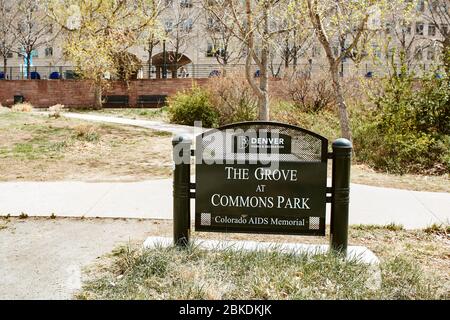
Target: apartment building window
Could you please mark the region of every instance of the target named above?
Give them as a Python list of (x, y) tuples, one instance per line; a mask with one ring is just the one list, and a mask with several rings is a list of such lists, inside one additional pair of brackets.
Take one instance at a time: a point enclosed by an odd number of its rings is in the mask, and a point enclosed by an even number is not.
[(208, 17), (207, 20), (207, 29), (211, 31), (218, 31), (219, 29), (219, 25), (218, 20), (212, 17)]
[(428, 36), (435, 36), (436, 34), (436, 26), (433, 24), (429, 24), (428, 27)]
[(416, 35), (423, 35), (424, 33), (424, 24), (422, 22), (418, 22), (417, 24), (416, 22), (416, 29), (415, 31)]
[(193, 0), (180, 0), (180, 7), (183, 8), (191, 8), (193, 6), (192, 1)]
[(45, 48), (45, 56), (48, 57), (52, 57), (53, 55), (53, 49), (52, 47), (49, 47)]
[(184, 31), (189, 32), (192, 30), (193, 26), (193, 20), (191, 18), (187, 18), (189, 19), (184, 20), (182, 27)]
[(321, 52), (319, 47), (317, 46), (313, 46), (312, 51), (312, 56), (313, 58), (318, 57), (322, 56), (321, 55)]
[(419, 12), (423, 12), (425, 9), (425, 1), (423, 0), (419, 0), (416, 7)]
[(9, 51), (10, 52), (7, 52), (6, 56), (8, 59), (13, 58), (13, 53)]
[(395, 48), (389, 48), (386, 54), (386, 56), (389, 60), (390, 59), (394, 56), (395, 52)]
[(392, 24), (390, 23), (386, 23), (385, 30), (386, 34), (391, 34), (392, 30)]
[(433, 47), (429, 47), (427, 50), (427, 60), (435, 60), (435, 49)]
[(38, 50), (32, 50), (31, 55), (32, 58), (38, 58), (39, 56)]
[(166, 33), (168, 33), (172, 31), (173, 29), (173, 21), (171, 20), (166, 20), (164, 24), (164, 29)]
[(448, 35), (448, 25), (446, 24), (442, 24), (441, 27), (441, 33), (444, 37), (444, 35)]
[(415, 55), (415, 59), (419, 61), (423, 60), (423, 49), (421, 48), (416, 48)]
[(404, 25), (402, 31), (403, 29), (403, 32), (409, 35), (410, 33), (411, 35), (411, 24), (406, 24), (408, 25)]
[(337, 46), (333, 46), (332, 48), (334, 56), (336, 57), (339, 56), (339, 47)]
[(213, 43), (209, 42), (207, 43), (207, 47), (206, 56), (209, 57), (213, 57), (214, 55), (214, 47)]

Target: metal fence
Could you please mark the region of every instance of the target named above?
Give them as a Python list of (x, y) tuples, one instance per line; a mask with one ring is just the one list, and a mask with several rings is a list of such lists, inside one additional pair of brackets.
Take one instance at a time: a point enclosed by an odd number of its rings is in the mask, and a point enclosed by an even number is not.
[[(191, 63), (183, 66), (169, 65), (165, 66), (143, 65), (139, 71), (134, 75), (133, 79), (184, 78), (209, 78), (228, 74), (239, 73), (243, 74), (245, 71), (245, 64), (220, 65), (216, 64), (195, 64)], [(44, 80), (75, 79), (79, 78), (74, 66), (31, 66), (28, 74), (26, 66), (14, 66), (8, 67), (4, 73), (4, 68), (0, 66), (0, 79), (15, 80), (23, 80), (28, 78), (36, 80)], [(287, 68), (282, 64), (271, 64), (269, 67), (269, 77), (281, 77), (294, 74), (300, 76), (307, 76), (327, 72), (329, 67), (325, 64), (307, 63), (305, 64), (291, 65)], [(375, 66), (368, 63), (362, 64), (357, 67), (353, 64), (349, 63), (343, 63), (341, 70), (342, 77), (355, 76), (372, 76), (381, 75), (386, 73), (385, 66)], [(259, 76), (259, 69), (257, 65), (252, 65), (252, 73), (255, 77)], [(417, 65), (422, 70), (430, 70), (431, 64), (424, 64)], [(105, 78), (113, 80), (118, 80), (117, 76), (105, 74)]]

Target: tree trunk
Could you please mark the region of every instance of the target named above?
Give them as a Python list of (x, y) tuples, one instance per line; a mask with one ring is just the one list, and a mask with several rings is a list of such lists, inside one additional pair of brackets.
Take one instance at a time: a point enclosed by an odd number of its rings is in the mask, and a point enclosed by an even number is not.
[(342, 137), (352, 141), (352, 137), (349, 118), (346, 104), (343, 91), (342, 84), (342, 80), (339, 74), (338, 65), (340, 64), (336, 63), (330, 67), (331, 74), (332, 78), (333, 86), (335, 93), (336, 102), (338, 107), (339, 117), (340, 121), (341, 133)]
[(148, 79), (151, 79), (151, 74), (152, 58), (153, 46), (153, 42), (150, 44), (149, 42), (148, 56), (149, 54), (148, 63), (148, 69), (149, 67), (148, 74)]
[(30, 61), (31, 55), (31, 51), (30, 53), (26, 53), (27, 55), (26, 61), (27, 67), (27, 78), (28, 80), (31, 79), (31, 73), (30, 69), (31, 65)]
[(443, 63), (444, 69), (448, 78), (450, 75), (450, 38), (446, 38), (444, 42), (443, 43)]
[(3, 58), (3, 68), (4, 78), (6, 81), (7, 77), (7, 59), (8, 61), (6, 54)]
[(269, 93), (268, 95), (269, 87), (268, 79), (269, 61), (269, 42), (268, 44), (269, 36), (269, 16), (268, 7), (265, 7), (263, 18), (264, 22), (264, 27), (262, 43), (261, 55), (260, 86), (259, 86), (261, 93), (259, 99), (259, 120), (264, 121), (269, 121)]
[(264, 121), (269, 121), (269, 97), (268, 90), (269, 92), (268, 69), (268, 49), (262, 49), (262, 55), (261, 59), (262, 65), (260, 72), (260, 83), (259, 87), (260, 89), (260, 93), (258, 101), (259, 107), (259, 120)]
[(99, 110), (102, 109), (102, 88), (101, 84), (97, 83), (95, 85), (94, 97), (95, 101), (94, 104), (94, 108), (95, 110)]

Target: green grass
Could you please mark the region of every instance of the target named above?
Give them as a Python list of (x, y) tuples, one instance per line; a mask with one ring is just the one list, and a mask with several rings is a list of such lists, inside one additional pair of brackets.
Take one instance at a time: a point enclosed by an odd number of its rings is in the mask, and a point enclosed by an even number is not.
[(376, 230), (380, 230), (399, 231), (404, 230), (404, 227), (401, 225), (393, 223), (389, 223), (391, 224), (383, 225), (369, 225), (371, 224), (365, 225), (362, 224), (358, 225), (352, 225), (352, 228), (356, 230), (371, 231)]
[(122, 247), (112, 253), (112, 264), (100, 275), (84, 284), (83, 289), (76, 297), (80, 299), (438, 299), (443, 297), (438, 288), (438, 284), (427, 277), (412, 259), (401, 256), (391, 257), (380, 264), (381, 276), (381, 285), (375, 285), (376, 273), (374, 267), (353, 261), (345, 261), (336, 255), (326, 254), (312, 256), (285, 254), (275, 251), (207, 251), (194, 247), (184, 250), (173, 248), (159, 248), (144, 250), (132, 249), (128, 247)]
[(27, 219), (29, 217), (28, 214), (27, 214), (23, 212), (17, 217), (20, 219)]
[(448, 236), (450, 233), (450, 225), (438, 224), (433, 224), (425, 229), (424, 228), (424, 232), (431, 234), (444, 235)]

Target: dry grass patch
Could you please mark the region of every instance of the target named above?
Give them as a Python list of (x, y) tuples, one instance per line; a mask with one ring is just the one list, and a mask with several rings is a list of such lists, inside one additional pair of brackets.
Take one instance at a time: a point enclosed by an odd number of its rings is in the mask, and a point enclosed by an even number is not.
[(100, 110), (80, 110), (78, 109), (70, 110), (71, 112), (80, 113), (99, 115), (133, 119), (149, 120), (158, 121), (169, 122), (168, 107), (163, 107), (159, 108), (107, 108)]
[(386, 187), (419, 191), (442, 192), (450, 192), (450, 175), (446, 174), (438, 176), (407, 174), (402, 175), (382, 173), (374, 170), (365, 165), (354, 164), (351, 169), (351, 182), (353, 183), (369, 185), (381, 187)]
[(33, 111), (33, 106), (29, 103), (19, 103), (12, 106), (11, 111), (16, 112), (29, 112)]
[[(450, 192), (450, 174), (438, 175), (432, 175), (406, 174), (402, 175), (379, 172), (365, 165), (361, 164), (353, 163), (351, 169), (351, 183), (367, 185), (371, 186), (392, 188), (418, 191), (441, 192)], [(328, 177), (331, 177), (332, 169), (332, 163), (331, 159), (328, 163)]]
[(93, 124), (76, 120), (61, 118), (52, 118), (24, 113), (9, 112), (0, 114), (0, 181), (28, 180), (35, 181), (63, 180), (104, 181), (120, 180), (131, 181), (163, 177), (169, 177), (171, 173), (171, 135), (146, 129), (125, 126), (98, 124)]
[[(373, 268), (355, 261), (343, 261), (335, 256), (328, 254), (311, 257), (263, 251), (251, 252), (226, 250), (222, 251), (205, 251), (193, 246), (184, 251), (173, 248), (157, 248), (146, 251), (139, 246), (126, 246), (118, 248), (99, 262), (99, 268), (92, 267), (89, 274), (89, 279), (77, 295), (78, 299), (450, 299), (450, 239), (446, 236), (419, 230), (407, 231), (397, 226), (355, 226), (350, 228), (350, 243), (354, 245), (366, 245), (380, 257), (381, 286), (373, 286)], [(313, 237), (273, 236), (201, 233), (201, 238), (216, 237), (221, 236), (229, 240), (246, 238), (251, 240), (270, 241), (308, 242), (321, 243), (327, 242), (324, 238)]]

